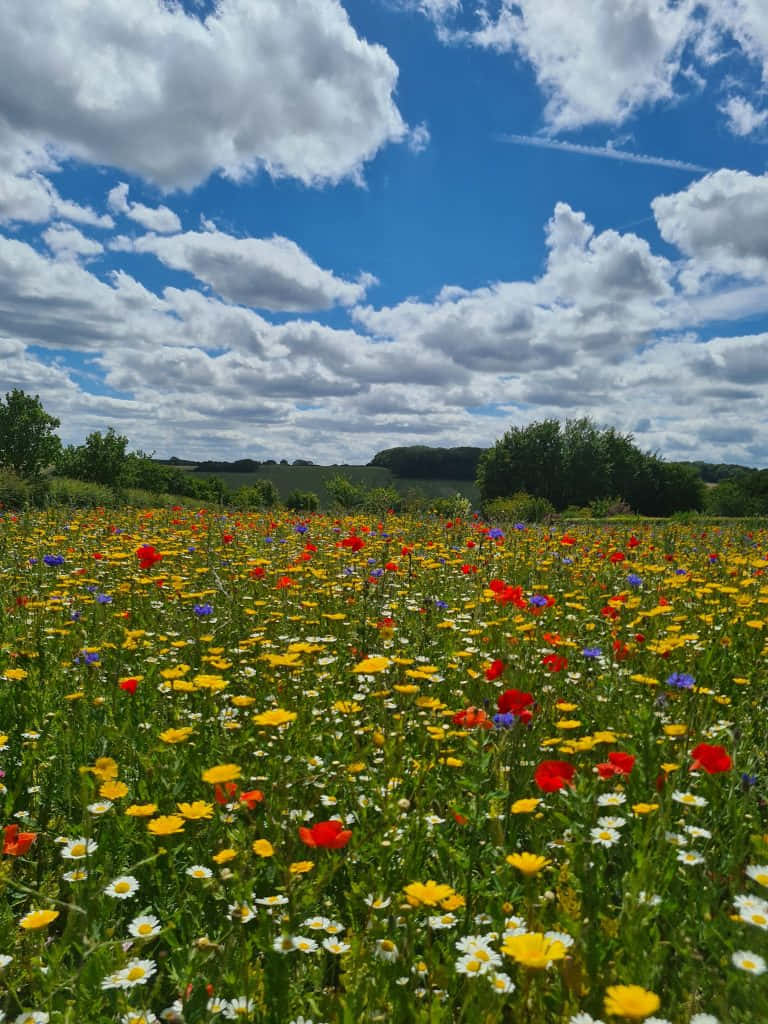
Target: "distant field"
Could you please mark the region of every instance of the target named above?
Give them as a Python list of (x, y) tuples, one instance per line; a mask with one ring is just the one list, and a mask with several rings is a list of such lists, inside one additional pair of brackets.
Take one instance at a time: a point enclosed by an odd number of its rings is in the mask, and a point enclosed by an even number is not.
[[(389, 470), (379, 467), (357, 466), (334, 467), (322, 466), (311, 467), (275, 466), (267, 465), (252, 473), (224, 473), (210, 474), (219, 477), (229, 489), (234, 490), (264, 480), (272, 480), (283, 500), (293, 490), (311, 491), (317, 494), (323, 504), (328, 496), (325, 487), (326, 481), (339, 474), (346, 476), (354, 483), (363, 484), (369, 488), (393, 486), (402, 493), (417, 491), (428, 497), (449, 497), (458, 492), (466, 496), (476, 505), (479, 501), (478, 489), (471, 482), (458, 480), (443, 479), (439, 480), (416, 478), (401, 479), (393, 476)], [(179, 467), (191, 472), (194, 467)]]

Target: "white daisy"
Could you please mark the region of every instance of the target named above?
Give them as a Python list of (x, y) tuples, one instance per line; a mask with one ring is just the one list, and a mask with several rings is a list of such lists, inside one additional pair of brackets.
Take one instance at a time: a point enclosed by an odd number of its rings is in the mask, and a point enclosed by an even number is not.
[(766, 962), (762, 957), (755, 953), (747, 951), (737, 951), (732, 954), (732, 963), (738, 968), (754, 975), (759, 975), (765, 972), (766, 968)]
[(707, 805), (708, 801), (704, 798), (693, 793), (675, 790), (672, 794), (672, 799), (679, 803), (689, 806), (702, 807)]
[(161, 926), (159, 920), (152, 915), (143, 915), (135, 918), (128, 926), (129, 933), (135, 938), (146, 939), (151, 938), (159, 934), (161, 930)]
[(606, 847), (612, 847), (620, 838), (620, 833), (615, 828), (603, 828), (597, 827), (591, 829), (590, 832), (592, 843)]
[(328, 937), (323, 940), (322, 945), (325, 950), (335, 955), (340, 955), (346, 952), (351, 948), (349, 944), (331, 937)]
[(96, 851), (97, 845), (95, 841), (83, 837), (70, 840), (66, 840), (60, 852), (63, 859), (83, 859)]
[(768, 886), (768, 865), (759, 864), (757, 865), (749, 865), (746, 869), (746, 874), (760, 885)]
[(207, 879), (211, 878), (213, 873), (212, 870), (205, 866), (199, 865), (192, 865), (186, 869), (186, 874), (191, 877), (199, 879)]
[(499, 994), (509, 994), (515, 991), (515, 984), (508, 975), (502, 972), (496, 972), (490, 976), (490, 981), (492, 989)]
[(376, 940), (374, 952), (376, 957), (387, 962), (395, 962), (399, 956), (399, 952), (395, 943), (388, 939)]
[(123, 900), (131, 898), (139, 889), (139, 882), (134, 876), (120, 876), (112, 882), (103, 890), (106, 895), (114, 898)]
[(677, 858), (678, 862), (688, 865), (697, 865), (704, 862), (704, 858), (699, 852), (682, 850), (678, 853)]
[(598, 795), (597, 802), (598, 806), (622, 806), (626, 801), (626, 796), (623, 792), (616, 791)]

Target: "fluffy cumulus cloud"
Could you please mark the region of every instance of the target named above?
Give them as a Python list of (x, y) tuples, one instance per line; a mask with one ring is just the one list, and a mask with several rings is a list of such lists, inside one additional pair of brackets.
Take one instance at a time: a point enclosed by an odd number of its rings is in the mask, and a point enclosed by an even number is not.
[[(546, 101), (544, 116), (550, 131), (575, 130), (591, 124), (619, 125), (643, 107), (679, 99), (717, 74), (723, 57), (738, 54), (747, 65), (760, 70), (764, 84), (768, 82), (768, 7), (763, 0), (530, 0), (485, 0), (478, 5), (460, 0), (400, 0), (406, 8), (419, 10), (435, 23), (439, 38), (448, 43), (461, 43), (519, 56), (531, 65)], [(768, 113), (736, 90), (720, 107), (733, 134), (748, 135), (765, 126)], [(726, 80), (732, 91), (743, 76), (740, 68), (738, 77)]]
[(349, 306), (361, 300), (366, 290), (376, 279), (369, 274), (362, 274), (357, 282), (347, 281), (320, 267), (294, 241), (278, 236), (266, 239), (235, 237), (215, 229), (202, 232), (189, 232), (163, 237), (151, 234), (134, 239), (119, 237), (111, 242), (111, 248), (153, 254), (168, 267), (189, 272), (226, 299), (243, 305), (275, 311), (310, 312), (327, 309), (336, 304)]
[(706, 274), (734, 275), (754, 279), (765, 279), (768, 274), (768, 237), (764, 228), (768, 219), (768, 175), (752, 175), (747, 172), (723, 169), (699, 180), (683, 191), (654, 198), (652, 208), (660, 231), (664, 239), (674, 245), (692, 260), (687, 277), (695, 283)]
[(128, 200), (129, 186), (125, 183), (121, 182), (109, 191), (107, 198), (107, 204), (114, 213), (130, 218), (149, 230), (161, 233), (172, 233), (180, 231), (181, 223), (176, 213), (166, 206), (152, 207)]
[(167, 188), (192, 187), (219, 170), (237, 180), (259, 169), (313, 183), (360, 175), (363, 164), (387, 143), (407, 138), (407, 129), (393, 98), (399, 70), (385, 49), (358, 36), (339, 0), (220, 0), (206, 18), (187, 13), (181, 4), (144, 0), (101, 0), (95, 15), (93, 5), (74, 0), (7, 0), (0, 39), (0, 115), (7, 127), (39, 142), (52, 143), (60, 153), (93, 163), (117, 166)]

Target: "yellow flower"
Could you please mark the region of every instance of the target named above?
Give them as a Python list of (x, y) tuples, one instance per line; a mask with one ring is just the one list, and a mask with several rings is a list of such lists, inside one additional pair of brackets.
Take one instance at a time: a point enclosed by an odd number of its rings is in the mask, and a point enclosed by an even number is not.
[(60, 912), (56, 910), (43, 910), (39, 909), (28, 912), (19, 922), (20, 927), (26, 930), (32, 930), (41, 928), (48, 925), (58, 917)]
[(100, 787), (99, 795), (106, 799), (113, 800), (123, 798), (128, 792), (128, 786), (123, 782), (115, 780), (105, 781)]
[(19, 681), (27, 678), (28, 674), (25, 670), (18, 668), (13, 668), (5, 670), (4, 676), (6, 679)]
[(102, 781), (106, 781), (117, 778), (118, 772), (118, 767), (117, 763), (113, 758), (107, 757), (102, 757), (97, 759), (94, 765), (90, 770)]
[(181, 743), (187, 740), (194, 731), (192, 727), (181, 727), (179, 728), (170, 728), (159, 734), (159, 738), (164, 742), (168, 744), (172, 744)]
[(210, 819), (213, 815), (214, 808), (212, 803), (198, 800), (191, 803), (177, 803), (177, 807), (182, 816), (189, 820)]
[(651, 813), (659, 809), (659, 804), (655, 803), (641, 803), (634, 804), (632, 807), (633, 812), (637, 815), (642, 815)]
[(465, 906), (465, 898), (459, 894), (454, 892), (452, 895), (441, 901), (440, 905), (443, 910), (447, 911), (451, 911), (459, 908)]
[(332, 709), (343, 714), (353, 714), (362, 710), (362, 705), (356, 701), (348, 700), (338, 700), (332, 705)]
[(526, 798), (515, 801), (511, 806), (511, 813), (516, 814), (523, 814), (532, 813), (542, 801), (538, 798)]
[(565, 720), (560, 720), (555, 723), (557, 728), (563, 730), (571, 730), (580, 727), (581, 721), (573, 719), (567, 719)]
[(289, 870), (291, 874), (301, 874), (306, 873), (312, 870), (314, 866), (314, 861), (300, 861), (289, 864)]
[(218, 864), (222, 864), (232, 860), (237, 856), (237, 852), (231, 848), (224, 848), (211, 858)]
[(417, 684), (395, 684), (393, 688), (398, 692), (407, 695), (413, 694), (419, 692), (420, 688)]
[(244, 695), (236, 695), (231, 698), (231, 703), (237, 707), (247, 707), (252, 705), (256, 701), (255, 697)]
[(266, 839), (262, 838), (254, 841), (252, 845), (252, 849), (254, 853), (261, 857), (266, 858), (273, 856), (274, 852), (274, 846)]
[(374, 674), (383, 671), (389, 666), (390, 662), (389, 658), (381, 656), (376, 656), (363, 659), (353, 669), (354, 673)]
[(157, 810), (157, 805), (153, 803), (148, 803), (146, 804), (133, 804), (126, 808), (125, 815), (133, 817), (151, 817)]
[(297, 713), (283, 709), (278, 708), (263, 712), (253, 716), (253, 722), (258, 725), (265, 726), (281, 726), (293, 722), (297, 717)]
[(539, 855), (528, 852), (510, 854), (506, 858), (507, 863), (514, 867), (527, 877), (531, 877), (537, 874), (545, 867), (551, 863), (551, 860)]
[(616, 985), (609, 987), (606, 991), (604, 1012), (609, 1015), (623, 1016), (632, 1020), (642, 1020), (657, 1010), (660, 1005), (660, 997), (638, 985)]
[(454, 895), (454, 890), (446, 884), (439, 884), (430, 879), (427, 883), (414, 882), (404, 887), (405, 894), (410, 905), (415, 907), (424, 906), (436, 906)]
[(685, 724), (675, 723), (664, 725), (663, 730), (668, 737), (674, 737), (683, 736), (687, 731), (687, 727)]
[(179, 815), (172, 814), (160, 816), (148, 822), (148, 830), (153, 834), (159, 836), (163, 836), (180, 833), (184, 830), (184, 819)]
[(221, 764), (206, 770), (202, 773), (202, 780), (209, 783), (224, 783), (241, 778), (241, 767), (235, 764)]
[(537, 969), (547, 967), (552, 961), (563, 959), (566, 954), (566, 947), (560, 941), (547, 939), (542, 933), (532, 932), (507, 937), (500, 950), (505, 953), (524, 966)]

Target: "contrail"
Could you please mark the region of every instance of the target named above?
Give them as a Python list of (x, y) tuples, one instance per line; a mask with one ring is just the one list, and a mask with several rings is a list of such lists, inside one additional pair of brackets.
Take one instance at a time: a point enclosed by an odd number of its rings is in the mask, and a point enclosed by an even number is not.
[(594, 146), (578, 144), (519, 134), (501, 134), (497, 139), (508, 143), (562, 151), (628, 162), (664, 167), (677, 170), (700, 173), (710, 173), (713, 169), (684, 161), (628, 152), (605, 146)]

